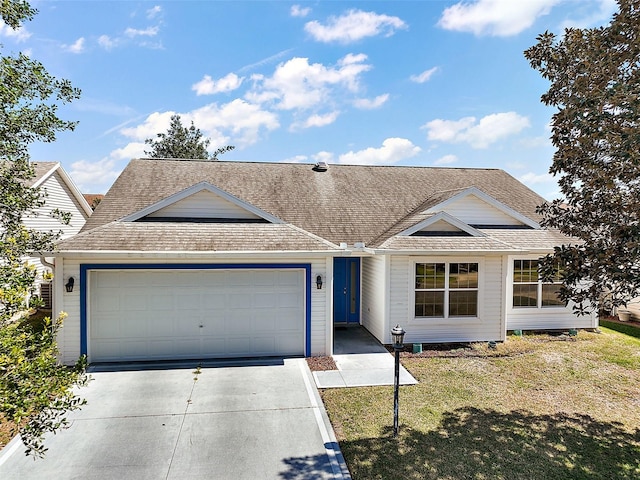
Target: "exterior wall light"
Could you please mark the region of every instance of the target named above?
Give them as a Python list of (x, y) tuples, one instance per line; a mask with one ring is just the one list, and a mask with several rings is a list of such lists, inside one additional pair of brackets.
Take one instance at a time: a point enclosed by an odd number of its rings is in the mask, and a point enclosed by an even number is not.
[(316, 279), (316, 283), (317, 289), (322, 289), (323, 282), (322, 277), (321, 275), (317, 275)]
[(66, 284), (65, 283), (66, 292), (73, 292), (74, 284), (75, 281), (74, 277), (69, 277), (69, 278)]

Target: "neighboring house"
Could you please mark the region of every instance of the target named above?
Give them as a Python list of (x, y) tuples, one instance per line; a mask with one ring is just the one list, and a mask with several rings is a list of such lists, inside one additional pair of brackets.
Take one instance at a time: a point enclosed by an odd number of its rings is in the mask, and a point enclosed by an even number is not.
[[(22, 219), (26, 228), (32, 229), (42, 232), (60, 232), (60, 238), (65, 239), (77, 234), (84, 225), (91, 212), (91, 208), (71, 179), (58, 162), (32, 162), (36, 175), (31, 181), (31, 187), (39, 187), (41, 192), (45, 195), (45, 203), (32, 214)], [(52, 273), (50, 265), (44, 265), (39, 257), (33, 257), (28, 260), (35, 265), (38, 271), (36, 294), (40, 295), (51, 308), (51, 283), (42, 276), (47, 272)], [(72, 214), (67, 226), (51, 215), (55, 209)]]
[(87, 193), (83, 194), (83, 195), (88, 204), (91, 206), (92, 210), (95, 209), (100, 202), (104, 196), (103, 194), (85, 194)]
[[(59, 339), (64, 362), (73, 363), (80, 354), (87, 354), (89, 362), (245, 356), (332, 355), (334, 325), (361, 324), (383, 343), (390, 343), (390, 330), (397, 322), (407, 330), (406, 342), (463, 342), (505, 340), (508, 329), (596, 328), (595, 317), (576, 317), (554, 297), (557, 285), (538, 282), (536, 260), (568, 238), (539, 227), (536, 207), (545, 200), (502, 170), (380, 166), (323, 165), (221, 161), (182, 161), (139, 159), (130, 162), (77, 236), (58, 243), (55, 308), (69, 313)], [(66, 292), (64, 286), (73, 277), (74, 291)]]

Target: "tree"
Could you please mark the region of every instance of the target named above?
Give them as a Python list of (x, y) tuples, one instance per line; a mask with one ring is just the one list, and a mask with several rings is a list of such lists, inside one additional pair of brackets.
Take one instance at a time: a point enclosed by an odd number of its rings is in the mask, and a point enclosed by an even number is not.
[(532, 67), (550, 81), (550, 89), (540, 97), (543, 103), (558, 108), (552, 119), (552, 142), (556, 150), (550, 172), (558, 177), (563, 198), (540, 206), (543, 226), (556, 229), (577, 240), (558, 248), (542, 262), (540, 270), (544, 278), (551, 278), (556, 264), (561, 265), (563, 282), (560, 294), (565, 301), (574, 300), (577, 313), (586, 313), (607, 294), (603, 307), (620, 306), (640, 294), (640, 0), (618, 0), (619, 9), (608, 26), (588, 29), (567, 28), (559, 41), (553, 33), (546, 32), (537, 38), (537, 44), (524, 52)]
[(145, 144), (151, 145), (152, 150), (144, 152), (152, 158), (194, 159), (213, 160), (217, 160), (218, 155), (225, 153), (234, 149), (234, 146), (225, 146), (218, 149), (210, 155), (207, 150), (211, 140), (204, 138), (199, 128), (196, 128), (192, 120), (190, 127), (183, 127), (180, 115), (172, 115), (169, 130), (165, 133), (157, 133), (157, 140), (151, 139), (146, 139)]
[[(29, 453), (40, 455), (46, 450), (42, 443), (44, 433), (57, 431), (65, 422), (64, 412), (79, 407), (82, 402), (69, 390), (73, 385), (84, 380), (82, 369), (71, 370), (57, 364), (55, 336), (62, 323), (62, 317), (55, 320), (45, 319), (37, 324), (20, 319), (19, 312), (25, 309), (27, 296), (33, 288), (36, 274), (35, 270), (24, 259), (35, 252), (52, 250), (56, 232), (42, 233), (24, 228), (22, 219), (44, 203), (44, 194), (28, 185), (34, 177), (28, 151), (29, 145), (36, 141), (53, 142), (57, 132), (74, 129), (75, 123), (57, 118), (58, 104), (69, 102), (79, 97), (80, 91), (72, 86), (68, 80), (59, 80), (49, 74), (41, 63), (23, 54), (0, 57), (0, 420), (15, 422)], [(3, 0), (0, 4), (0, 13), (4, 22), (15, 30), (37, 13), (25, 0)], [(57, 211), (56, 215), (62, 222), (69, 221), (69, 214)]]

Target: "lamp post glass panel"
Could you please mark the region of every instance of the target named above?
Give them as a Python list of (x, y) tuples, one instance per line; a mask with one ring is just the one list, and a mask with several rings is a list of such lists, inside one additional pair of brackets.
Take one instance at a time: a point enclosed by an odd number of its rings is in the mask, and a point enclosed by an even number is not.
[(391, 332), (395, 354), (394, 386), (394, 437), (397, 437), (398, 433), (398, 421), (399, 399), (399, 375), (400, 353), (404, 346), (404, 338), (405, 332), (403, 328), (397, 325), (391, 330)]

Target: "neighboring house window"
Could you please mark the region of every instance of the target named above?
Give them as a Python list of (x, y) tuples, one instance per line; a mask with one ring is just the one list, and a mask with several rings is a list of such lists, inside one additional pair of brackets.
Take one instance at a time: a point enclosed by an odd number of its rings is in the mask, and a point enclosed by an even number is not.
[(478, 263), (417, 263), (415, 273), (415, 317), (425, 317), (446, 318), (453, 317), (476, 317), (478, 310)]
[(513, 308), (528, 308), (555, 307), (564, 306), (564, 304), (559, 298), (560, 280), (559, 267), (556, 272), (552, 283), (543, 283), (539, 278), (537, 259), (516, 259), (514, 263), (513, 290)]

